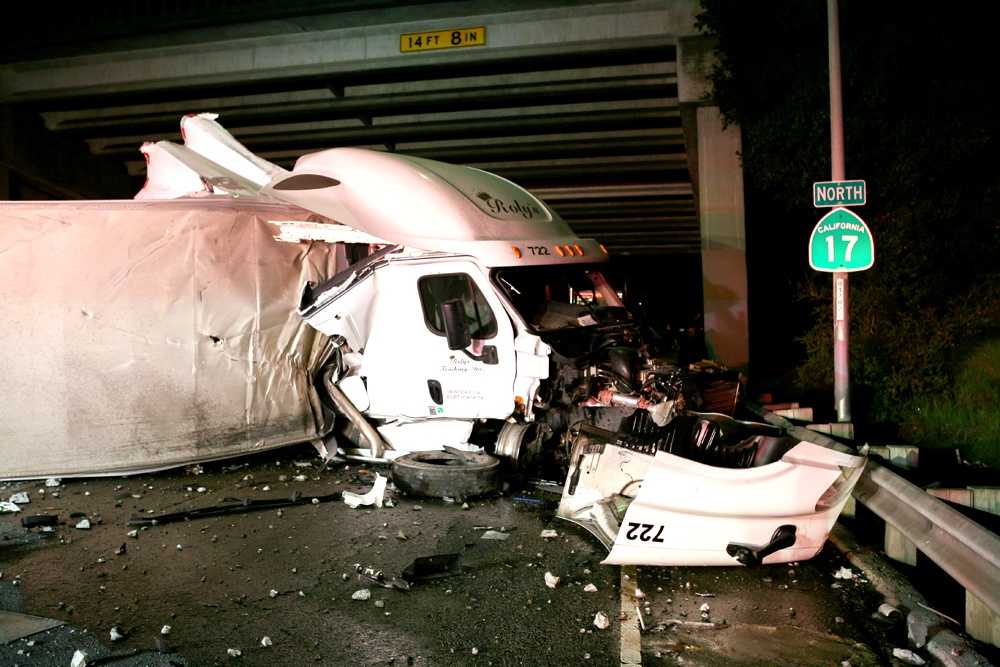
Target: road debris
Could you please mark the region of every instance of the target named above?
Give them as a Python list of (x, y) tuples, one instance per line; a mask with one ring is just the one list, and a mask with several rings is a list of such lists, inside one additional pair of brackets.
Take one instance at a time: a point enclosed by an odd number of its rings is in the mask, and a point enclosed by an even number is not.
[(850, 568), (845, 567), (841, 567), (833, 575), (835, 579), (851, 580), (855, 577), (853, 570)]
[(273, 644), (273, 642), (269, 636), (265, 636), (261, 639), (260, 644), (261, 646), (266, 648), (267, 647), (271, 647)]
[(920, 666), (926, 664), (926, 661), (919, 655), (909, 649), (899, 648), (894, 648), (892, 652), (893, 657), (898, 659), (908, 664)]
[(227, 648), (227, 654), (231, 657), (242, 657), (242, 650), (235, 648)]
[(958, 621), (950, 616), (947, 615), (922, 603), (918, 602), (918, 606), (939, 616), (955, 624), (956, 625), (960, 626), (963, 624)]
[(276, 589), (271, 589), (268, 594), (269, 598), (273, 599), (277, 597), (278, 597), (279, 593)]
[(224, 504), (153, 516), (132, 516), (127, 524), (133, 526), (148, 527), (190, 520), (233, 514), (239, 514), (307, 504), (312, 504), (314, 499), (323, 502), (340, 500), (342, 494), (338, 492), (310, 499), (303, 498), (301, 494), (297, 492), (289, 498), (279, 499), (261, 499), (257, 500), (230, 498), (225, 498), (228, 504)]
[(352, 600), (361, 601), (368, 601), (371, 597), (371, 593), (370, 589), (359, 589), (352, 594)]
[(597, 628), (601, 630), (607, 629), (610, 625), (610, 620), (606, 613), (602, 612), (598, 612), (595, 616), (593, 621), (593, 625)]
[(509, 533), (493, 530), (486, 530), (481, 537), (481, 539), (488, 540), (506, 540), (510, 537)]
[(694, 594), (698, 597), (707, 598), (714, 598), (717, 596), (716, 595), (712, 593), (702, 592), (697, 592)]
[(91, 522), (88, 518), (84, 518), (77, 522), (74, 527), (81, 530), (89, 530), (91, 527)]
[(583, 591), (589, 593), (597, 592), (598, 588), (592, 583), (588, 583), (585, 587), (584, 585)]
[(56, 478), (52, 477), (45, 480), (45, 486), (50, 488), (57, 487), (61, 486), (61, 478)]
[(660, 632), (670, 627), (677, 626), (704, 629), (721, 629), (729, 627), (726, 621), (711, 622), (693, 621), (678, 619), (668, 619), (657, 625), (655, 630)]
[(558, 531), (550, 529), (546, 529), (541, 532), (540, 537), (544, 539), (558, 538), (559, 536)]
[(28, 528), (54, 526), (58, 524), (58, 515), (43, 514), (24, 517), (21, 518), (21, 523), (23, 527)]
[(639, 606), (636, 604), (635, 609), (640, 626), (641, 631), (646, 631), (646, 627), (642, 613)]
[(118, 626), (112, 626), (109, 632), (111, 642), (116, 642), (120, 640), (125, 638), (125, 634), (121, 632)]
[(73, 655), (71, 660), (70, 667), (86, 667), (90, 664), (88, 655), (84, 651), (76, 650)]
[(557, 587), (560, 582), (560, 577), (554, 575), (550, 572), (546, 571), (544, 575), (544, 580), (547, 587), (553, 589)]
[(11, 503), (18, 505), (30, 504), (30, 498), (28, 492), (18, 492), (10, 496), (8, 500)]
[(644, 592), (636, 586), (634, 593), (634, 597), (639, 600), (644, 599), (646, 596)]
[(20, 507), (15, 503), (7, 501), (0, 501), (0, 513), (15, 513), (21, 511)]
[(371, 489), (363, 495), (346, 491), (342, 492), (343, 502), (353, 509), (363, 506), (369, 506), (373, 505), (379, 508), (383, 508), (384, 496), (388, 479), (380, 474), (376, 473), (375, 480)]
[(162, 636), (166, 636), (170, 634), (171, 630), (172, 629), (170, 625), (164, 625), (161, 629), (160, 633)]
[(882, 603), (878, 609), (878, 613), (884, 617), (889, 618), (893, 616), (894, 614), (898, 616), (900, 612), (897, 608), (887, 603)]

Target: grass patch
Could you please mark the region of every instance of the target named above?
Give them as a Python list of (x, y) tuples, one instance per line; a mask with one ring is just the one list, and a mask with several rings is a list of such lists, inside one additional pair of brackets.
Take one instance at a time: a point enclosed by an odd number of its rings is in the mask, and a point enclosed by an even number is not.
[(959, 447), (964, 459), (983, 463), (1000, 468), (1000, 339), (993, 339), (977, 345), (963, 362), (957, 373), (951, 395), (919, 400), (912, 402), (911, 418), (903, 425), (906, 438), (924, 446)]

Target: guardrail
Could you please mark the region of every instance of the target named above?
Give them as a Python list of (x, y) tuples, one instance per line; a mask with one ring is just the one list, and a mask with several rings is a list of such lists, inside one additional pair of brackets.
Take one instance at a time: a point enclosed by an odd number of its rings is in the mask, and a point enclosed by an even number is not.
[[(986, 624), (994, 628), (992, 632), (974, 632), (968, 627), (971, 635), (988, 642), (996, 643), (996, 626), (1000, 617), (1000, 537), (870, 458), (865, 470), (854, 488), (853, 496), (895, 529), (966, 589), (966, 625), (969, 626), (970, 605), (982, 604), (993, 614)], [(784, 418), (761, 408), (750, 408), (767, 422), (783, 428), (794, 437), (845, 452), (855, 452), (851, 448), (818, 432), (793, 424)]]

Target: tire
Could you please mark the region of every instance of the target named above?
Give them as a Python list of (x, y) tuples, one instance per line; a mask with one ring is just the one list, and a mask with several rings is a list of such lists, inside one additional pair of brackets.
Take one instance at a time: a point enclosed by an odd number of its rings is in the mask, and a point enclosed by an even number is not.
[(499, 483), (499, 459), (489, 455), (464, 452), (460, 454), (443, 451), (412, 452), (393, 460), (391, 468), (394, 483), (404, 494), (439, 498), (448, 497), (458, 500), (497, 492)]

